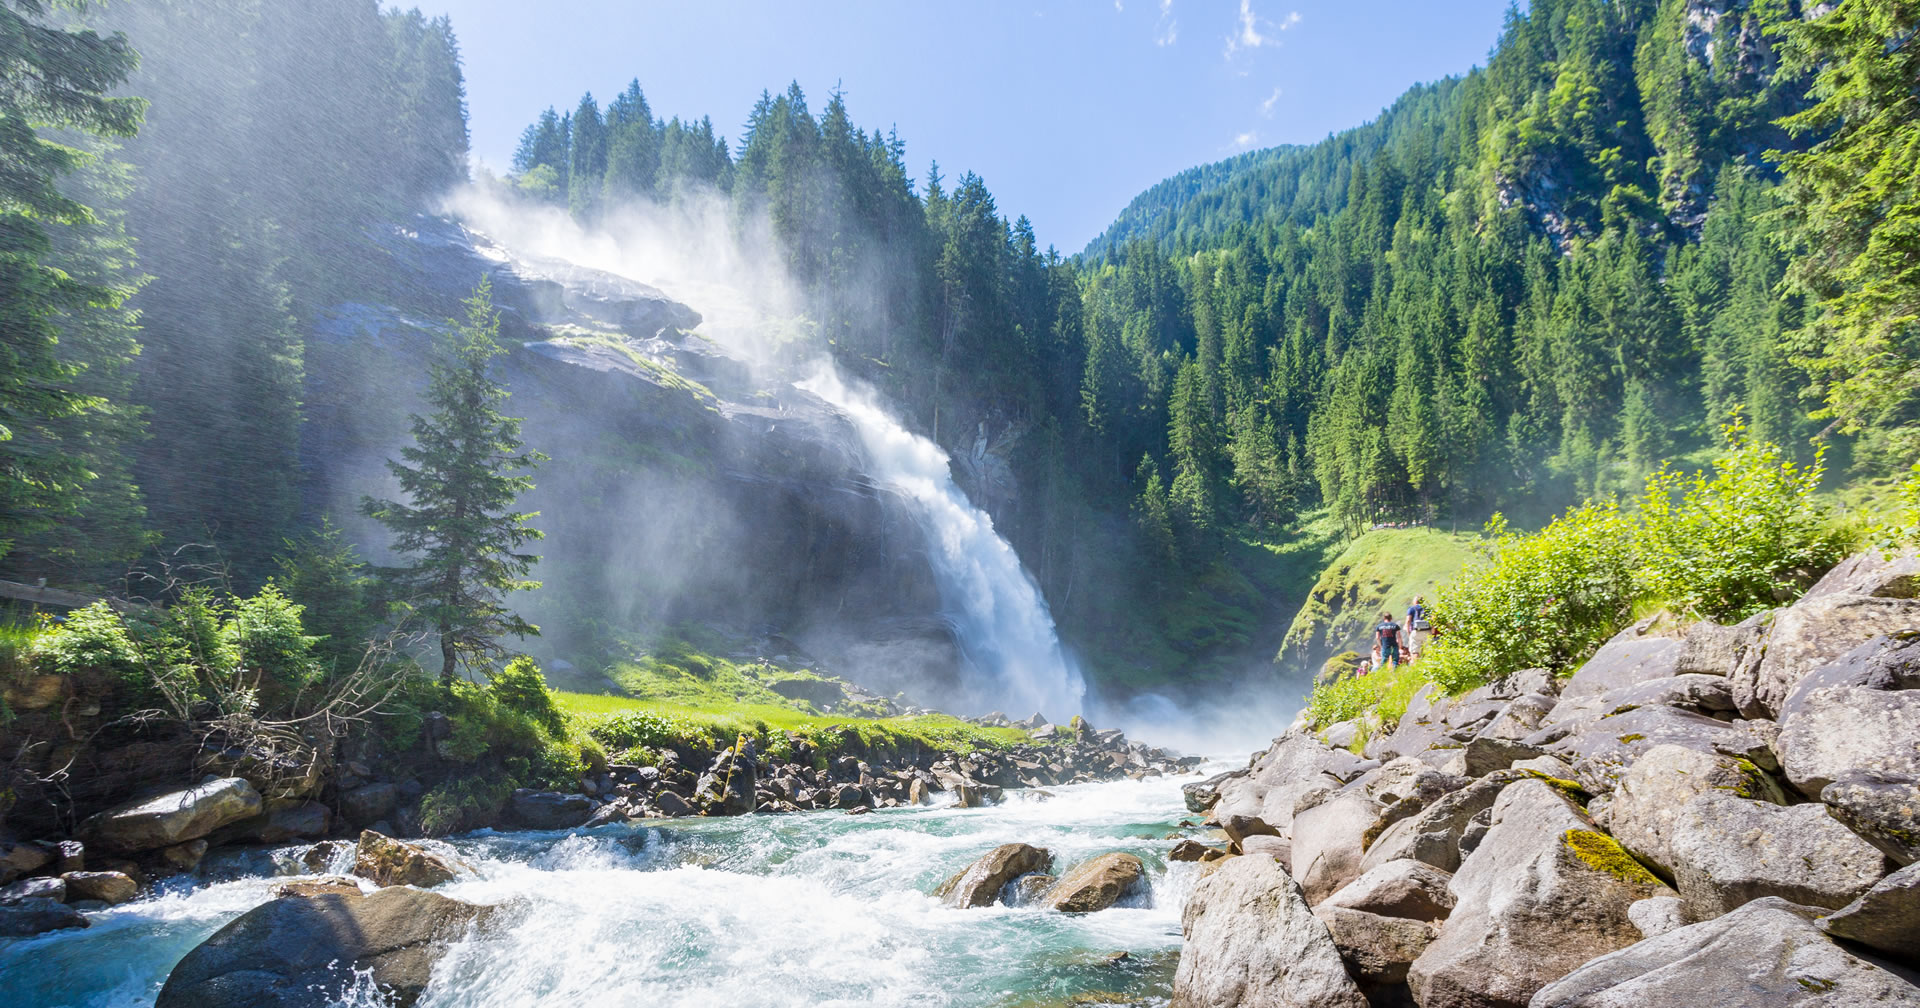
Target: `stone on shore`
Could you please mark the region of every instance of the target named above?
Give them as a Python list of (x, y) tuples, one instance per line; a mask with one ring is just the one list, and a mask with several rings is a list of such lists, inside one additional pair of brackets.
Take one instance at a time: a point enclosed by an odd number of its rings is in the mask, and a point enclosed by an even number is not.
[(0, 938), (27, 937), (57, 930), (86, 928), (91, 924), (80, 912), (56, 900), (44, 898), (29, 898), (0, 905)]
[(93, 872), (71, 872), (61, 876), (66, 885), (68, 901), (94, 900), (113, 905), (130, 901), (138, 894), (139, 886), (133, 878), (120, 872), (111, 871)]
[(191, 788), (121, 805), (93, 816), (80, 825), (78, 834), (90, 849), (113, 854), (133, 854), (175, 845), (204, 836), (223, 826), (253, 817), (262, 811), (264, 801), (258, 791), (245, 780), (235, 777), (214, 780)]
[(1807, 919), (1808, 911), (1778, 898), (1752, 902), (1722, 917), (1671, 931), (1597, 958), (1538, 991), (1530, 1008), (1643, 1008), (1660, 1005), (1686, 1005), (1690, 1008), (1745, 1008), (1800, 1005), (1838, 1008), (1867, 1005), (1920, 1006), (1920, 990), (1902, 977), (1835, 944)]
[(1171, 1008), (1367, 1008), (1368, 1001), (1347, 971), (1326, 925), (1309, 909), (1296, 884), (1277, 863), (1266, 859), (1239, 857), (1226, 860), (1196, 886), (1183, 912), (1182, 927), (1186, 942), (1175, 976)]

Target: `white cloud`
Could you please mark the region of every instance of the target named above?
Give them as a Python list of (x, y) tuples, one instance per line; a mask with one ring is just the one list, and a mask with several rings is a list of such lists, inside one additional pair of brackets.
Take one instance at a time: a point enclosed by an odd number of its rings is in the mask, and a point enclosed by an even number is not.
[(1230, 59), (1240, 50), (1280, 45), (1277, 33), (1286, 31), (1300, 22), (1301, 16), (1298, 11), (1289, 12), (1277, 25), (1266, 22), (1252, 10), (1251, 0), (1240, 0), (1239, 11), (1239, 24), (1236, 32), (1227, 38), (1225, 56)]
[(1161, 46), (1173, 45), (1177, 39), (1178, 25), (1173, 16), (1173, 0), (1160, 0), (1160, 14), (1155, 33), (1155, 44)]
[(1282, 90), (1277, 86), (1270, 96), (1261, 102), (1260, 107), (1260, 112), (1263, 117), (1271, 117), (1275, 106), (1282, 94)]
[(1259, 140), (1257, 132), (1251, 131), (1238, 134), (1234, 137), (1233, 146), (1239, 149), (1244, 149), (1252, 147)]
[(1124, 12), (1123, 0), (1114, 0), (1114, 5), (1116, 12)]

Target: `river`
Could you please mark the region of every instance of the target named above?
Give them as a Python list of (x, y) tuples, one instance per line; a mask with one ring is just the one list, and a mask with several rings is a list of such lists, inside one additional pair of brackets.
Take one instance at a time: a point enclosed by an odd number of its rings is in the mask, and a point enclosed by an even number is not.
[[(1165, 1004), (1180, 943), (1179, 914), (1199, 866), (1166, 862), (1184, 808), (1179, 788), (1189, 776), (1051, 788), (1052, 797), (1012, 790), (998, 807), (888, 809), (857, 817), (833, 812), (717, 819), (658, 820), (579, 833), (483, 831), (450, 840), (450, 847), (478, 872), (438, 890), (472, 902), (507, 905), (501, 925), (457, 944), (436, 968), (421, 1008), (532, 1008), (536, 1006), (954, 1006), (994, 1008), (1064, 1004), (1072, 995), (1111, 992), (1117, 1004)], [(10, 1008), (151, 1006), (172, 964), (221, 925), (272, 896), (301, 847), (212, 858), (202, 878), (164, 882), (151, 896), (94, 914), (92, 928), (0, 943), (0, 998)], [(1109, 850), (1134, 852), (1149, 866), (1150, 888), (1108, 911), (1078, 916), (1027, 908), (947, 909), (927, 895), (938, 883), (996, 845), (1017, 840), (1050, 849), (1058, 871)], [(354, 992), (341, 1002), (359, 1008), (379, 1002)]]

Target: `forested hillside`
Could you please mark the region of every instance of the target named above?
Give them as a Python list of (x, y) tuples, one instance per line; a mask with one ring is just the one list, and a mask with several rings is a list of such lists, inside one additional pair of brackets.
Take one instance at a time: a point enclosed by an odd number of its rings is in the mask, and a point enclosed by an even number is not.
[[(1823, 445), (1842, 476), (1887, 472), (1911, 455), (1915, 420), (1910, 323), (1855, 322), (1856, 350), (1836, 349), (1823, 329), (1849, 255), (1809, 254), (1837, 236), (1792, 208), (1835, 178), (1808, 161), (1783, 185), (1793, 152), (1836, 147), (1835, 126), (1880, 100), (1913, 114), (1907, 54), (1895, 45), (1874, 72), (1880, 91), (1821, 102), (1843, 78), (1814, 89), (1818, 68), (1861, 39), (1894, 37), (1913, 16), (1892, 4), (1851, 4), (1809, 25), (1797, 2), (1735, 4), (1701, 0), (1544, 0), (1512, 13), (1484, 69), (1411, 90), (1373, 122), (1315, 145), (1259, 151), (1181, 174), (1144, 193), (1078, 258), (1044, 252), (1025, 219), (1005, 220), (980, 178), (908, 180), (898, 137), (860, 132), (838, 95), (816, 120), (797, 86), (754, 107), (736, 159), (705, 157), (711, 128), (651, 119), (637, 82), (602, 112), (590, 97), (529, 127), (515, 166), (520, 184), (589, 216), (620, 192), (668, 193), (689, 181), (721, 185), (742, 209), (767, 208), (839, 354), (860, 361), (950, 447), (984, 432), (1007, 447), (1025, 492), (996, 509), (1078, 638), (1123, 663), (1218, 662), (1247, 648), (1292, 597), (1262, 589), (1264, 542), (1287, 542), (1300, 513), (1325, 507), (1351, 532), (1388, 520), (1476, 525), (1496, 510), (1533, 522), (1581, 497), (1629, 487), (1664, 461), (1700, 451), (1733, 419), (1805, 456)], [(1147, 630), (1128, 617), (1144, 609), (1158, 624)]]

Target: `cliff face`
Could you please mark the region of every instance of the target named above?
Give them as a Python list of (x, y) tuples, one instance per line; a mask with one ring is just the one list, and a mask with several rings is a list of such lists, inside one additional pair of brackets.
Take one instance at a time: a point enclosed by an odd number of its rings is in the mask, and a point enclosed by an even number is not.
[(1704, 622), (1663, 636), (1651, 621), (1623, 632), (1565, 681), (1531, 669), (1455, 698), (1423, 688), (1399, 720), (1368, 737), (1353, 721), (1320, 728), (1298, 721), (1244, 769), (1187, 788), (1190, 808), (1207, 812), (1232, 843), (1185, 910), (1187, 941), (1172, 1003), (1189, 1008), (1266, 1005), (1591, 1006), (1634, 1004), (1919, 1004), (1920, 814), (1920, 560), (1867, 553), (1839, 565), (1796, 603), (1729, 627)]
[(337, 305), (310, 339), (306, 463), (315, 491), (308, 506), (328, 512), (378, 557), (385, 533), (355, 515), (360, 496), (393, 491), (383, 463), (407, 441), (407, 419), (424, 387), (435, 338), (482, 275), (491, 276), (508, 353), (498, 362), (527, 445), (551, 456), (536, 473), (537, 491), (522, 503), (539, 512), (542, 588), (520, 603), (544, 631), (535, 651), (589, 659), (621, 649), (621, 638), (685, 620), (756, 636), (779, 633), (872, 688), (937, 700), (960, 666), (919, 531), (889, 493), (866, 478), (857, 439), (843, 418), (781, 374), (764, 374), (696, 334), (700, 313), (641, 283), (565, 263), (511, 258), (451, 221), (419, 218), (384, 238), (389, 280), (380, 300)]

